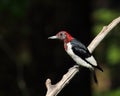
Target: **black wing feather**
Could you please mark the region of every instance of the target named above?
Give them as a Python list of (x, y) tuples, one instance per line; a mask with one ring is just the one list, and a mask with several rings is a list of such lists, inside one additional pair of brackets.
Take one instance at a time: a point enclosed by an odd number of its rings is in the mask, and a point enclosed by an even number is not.
[(79, 41), (75, 39), (74, 39), (71, 41), (72, 47), (73, 52), (84, 60), (92, 66), (95, 67), (103, 72), (103, 71), (102, 69), (99, 65), (95, 66), (86, 60), (86, 58), (91, 57), (89, 56), (93, 56), (92, 55), (89, 51), (85, 45), (84, 45)]
[(91, 54), (88, 50), (87, 47), (80, 42), (75, 39), (74, 38), (71, 42), (72, 45), (72, 49), (74, 53), (80, 57), (85, 60), (85, 58), (87, 58), (91, 56)]

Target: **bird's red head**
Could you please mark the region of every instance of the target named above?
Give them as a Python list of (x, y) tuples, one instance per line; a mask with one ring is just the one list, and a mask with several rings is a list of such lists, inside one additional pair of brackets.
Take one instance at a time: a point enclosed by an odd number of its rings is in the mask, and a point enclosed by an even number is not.
[(66, 43), (70, 42), (73, 38), (68, 32), (64, 31), (61, 31), (59, 32), (54, 36), (49, 37), (49, 39), (59, 39), (65, 42)]

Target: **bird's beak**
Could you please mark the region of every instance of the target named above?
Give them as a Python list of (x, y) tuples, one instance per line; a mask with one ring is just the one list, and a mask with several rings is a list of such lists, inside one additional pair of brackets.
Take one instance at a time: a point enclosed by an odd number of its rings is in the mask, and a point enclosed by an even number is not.
[(48, 37), (48, 39), (58, 39), (58, 37), (56, 36), (50, 36), (52, 37)]

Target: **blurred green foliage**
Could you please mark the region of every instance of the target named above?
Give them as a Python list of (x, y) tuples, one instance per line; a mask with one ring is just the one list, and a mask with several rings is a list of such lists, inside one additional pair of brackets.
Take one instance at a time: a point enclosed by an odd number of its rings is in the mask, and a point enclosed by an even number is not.
[[(119, 64), (120, 62), (120, 53), (119, 55), (120, 51), (120, 48), (119, 39), (120, 41), (119, 37), (120, 35), (119, 30), (120, 32), (119, 24), (112, 30), (111, 31), (105, 39), (104, 42), (102, 42), (105, 48), (103, 48), (104, 50), (101, 50), (106, 53), (106, 58), (104, 58), (107, 64), (111, 65), (112, 63), (112, 65)], [(98, 10), (94, 10), (96, 11), (93, 13), (93, 17), (95, 21), (93, 29), (93, 34), (96, 35), (101, 31), (104, 26), (108, 25), (111, 21), (120, 16), (120, 15), (119, 11), (114, 10), (112, 9), (108, 9), (102, 8)], [(107, 51), (104, 51), (105, 49)], [(102, 53), (101, 55), (103, 55)]]
[(119, 88), (115, 90), (110, 90), (106, 92), (100, 93), (99, 94), (97, 93), (94, 94), (94, 96), (120, 96), (120, 88)]
[(29, 1), (28, 3), (29, 0), (0, 0), (0, 11), (3, 11), (9, 9), (10, 13), (15, 16), (18, 17), (22, 18), (20, 17), (23, 16), (24, 16), (24, 12), (25, 12), (29, 4)]
[(95, 20), (93, 29), (93, 33), (96, 35), (100, 32), (103, 27), (104, 26), (110, 23), (113, 19), (117, 18), (120, 14), (119, 11), (118, 11), (111, 9), (112, 10), (105, 8), (100, 8), (102, 9), (95, 10), (93, 14), (93, 19)]
[(113, 43), (114, 44), (110, 45), (107, 51), (107, 58), (108, 64), (113, 64), (111, 65), (118, 64), (120, 63), (120, 46), (117, 46), (117, 45)]

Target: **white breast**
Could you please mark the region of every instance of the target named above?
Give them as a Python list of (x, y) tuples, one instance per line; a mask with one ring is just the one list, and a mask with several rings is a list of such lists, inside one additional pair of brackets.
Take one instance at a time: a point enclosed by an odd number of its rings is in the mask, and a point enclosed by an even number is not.
[(67, 51), (68, 55), (70, 55), (75, 62), (79, 65), (92, 69), (94, 68), (89, 64), (86, 62), (81, 58), (73, 53), (72, 49), (72, 45), (69, 43), (67, 43), (67, 48), (66, 53)]

